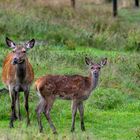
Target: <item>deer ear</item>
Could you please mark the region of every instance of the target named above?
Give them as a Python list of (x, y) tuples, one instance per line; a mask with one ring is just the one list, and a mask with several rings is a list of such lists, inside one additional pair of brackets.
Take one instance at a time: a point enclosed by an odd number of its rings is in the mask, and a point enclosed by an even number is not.
[(87, 65), (90, 65), (91, 64), (91, 60), (87, 57), (85, 57), (85, 61)]
[(28, 48), (33, 48), (35, 43), (35, 39), (30, 40), (29, 42), (25, 43), (25, 47)]
[(6, 38), (6, 44), (11, 48), (15, 48), (16, 46), (14, 42), (7, 37)]
[(100, 64), (102, 68), (105, 64), (106, 65), (107, 62), (107, 58), (104, 58), (100, 63)]

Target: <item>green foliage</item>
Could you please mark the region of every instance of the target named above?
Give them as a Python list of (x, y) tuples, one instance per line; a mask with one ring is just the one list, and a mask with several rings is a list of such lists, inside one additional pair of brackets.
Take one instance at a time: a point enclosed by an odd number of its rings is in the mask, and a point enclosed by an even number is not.
[[(8, 126), (11, 109), (10, 108), (10, 99), (7, 93), (0, 94), (1, 105), (0, 108), (0, 135), (1, 139), (50, 139), (61, 139), (59, 140), (78, 139), (113, 140), (117, 139), (122, 140), (135, 139), (139, 138), (140, 110), (140, 105), (139, 101), (140, 97), (140, 70), (138, 66), (140, 62), (139, 47), (140, 38), (139, 9), (136, 10), (132, 9), (123, 10), (119, 9), (119, 15), (116, 19), (112, 18), (111, 6), (110, 4), (104, 5), (82, 4), (75, 10), (69, 7), (53, 7), (39, 4), (37, 1), (30, 1), (24, 0), (23, 2), (15, 0), (11, 1), (7, 0), (6, 2), (2, 0), (0, 7), (0, 76), (2, 71), (2, 62), (10, 50), (5, 44), (5, 36), (7, 36), (19, 43), (25, 42), (33, 37), (37, 41), (36, 46), (28, 52), (29, 59), (34, 69), (36, 79), (41, 76), (47, 74), (80, 74), (84, 76), (88, 76), (88, 66), (85, 65), (84, 59), (86, 55), (93, 59), (93, 61), (98, 62), (104, 57), (108, 57), (108, 63), (101, 71), (98, 87), (84, 104), (85, 108), (84, 117), (87, 132), (81, 132), (80, 127), (80, 119), (79, 114), (77, 114), (76, 123), (76, 133), (70, 134), (71, 118), (70, 101), (56, 100), (51, 113), (52, 119), (58, 131), (58, 135), (56, 136), (52, 135), (49, 125), (45, 119), (46, 118), (42, 115), (44, 130), (43, 134), (38, 133), (38, 126), (35, 111), (36, 106), (38, 102), (38, 98), (32, 85), (29, 100), (29, 106), (31, 122), (31, 126), (26, 127), (26, 115), (24, 107), (24, 102), (23, 93), (20, 93), (21, 111), (23, 120), (20, 122), (16, 120), (14, 129), (9, 129)], [(0, 89), (4, 86), (0, 78)]]
[(127, 41), (125, 49), (128, 51), (134, 51), (132, 50), (136, 51), (140, 51), (140, 31), (138, 30), (139, 31), (135, 30), (133, 30), (129, 32), (128, 35)]
[[(2, 40), (0, 40), (0, 44), (4, 46), (4, 40), (5, 36), (10, 36), (17, 40), (26, 40), (33, 37), (38, 40), (47, 40), (50, 45), (55, 45), (59, 44), (66, 47), (71, 50), (75, 49), (76, 46), (81, 46), (92, 47), (104, 50), (116, 50), (139, 51), (140, 46), (139, 35), (140, 31), (138, 21), (133, 21), (133, 26), (131, 20), (123, 20), (121, 19), (129, 16), (133, 17), (133, 15), (129, 15), (125, 10), (123, 14), (120, 9), (121, 16), (114, 20), (112, 17), (111, 12), (107, 10), (109, 8), (97, 7), (90, 8), (80, 7), (75, 13), (71, 8), (65, 7), (57, 7), (53, 8), (53, 7), (39, 5), (34, 2), (33, 4), (31, 0), (29, 4), (26, 0), (20, 6), (20, 10), (12, 5), (11, 7), (13, 8), (9, 9), (1, 6), (0, 13), (0, 35), (2, 36)], [(140, 15), (134, 12), (136, 11), (131, 11), (136, 17)], [(33, 6), (31, 9), (31, 3)], [(98, 12), (102, 10), (104, 12)]]
[(93, 104), (94, 104), (96, 108), (108, 110), (109, 109), (113, 109), (123, 104), (125, 101), (124, 95), (119, 91), (116, 89), (112, 89), (106, 88), (108, 89), (103, 89), (97, 90), (95, 94), (94, 93), (94, 97)]

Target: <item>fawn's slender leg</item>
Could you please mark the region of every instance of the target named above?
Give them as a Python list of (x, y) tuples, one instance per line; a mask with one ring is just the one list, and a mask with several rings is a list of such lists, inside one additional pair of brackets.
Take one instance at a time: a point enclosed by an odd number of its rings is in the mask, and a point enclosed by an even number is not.
[(47, 98), (47, 103), (45, 108), (45, 112), (44, 113), (49, 124), (54, 134), (58, 133), (57, 132), (55, 127), (52, 121), (50, 116), (50, 112), (54, 102), (54, 98), (52, 97), (48, 98), (50, 97)]
[(75, 129), (75, 119), (77, 111), (77, 101), (73, 101), (72, 104), (72, 122), (71, 131), (72, 133)]
[(42, 132), (43, 130), (43, 128), (41, 120), (41, 114), (44, 110), (46, 103), (45, 105), (45, 100), (42, 98), (41, 98), (39, 103), (36, 108), (37, 118), (39, 127), (39, 131)]
[(84, 120), (84, 111), (83, 102), (81, 101), (78, 105), (78, 109), (80, 114), (81, 126), (81, 130), (84, 131), (85, 131)]

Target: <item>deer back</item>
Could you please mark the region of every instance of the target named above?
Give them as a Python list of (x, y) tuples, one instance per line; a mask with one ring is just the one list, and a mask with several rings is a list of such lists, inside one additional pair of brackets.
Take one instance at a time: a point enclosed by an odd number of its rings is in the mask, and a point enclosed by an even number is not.
[(71, 99), (76, 98), (81, 98), (79, 97), (84, 96), (84, 93), (89, 90), (91, 85), (91, 81), (89, 77), (85, 77), (80, 75), (49, 75), (42, 77), (37, 80), (36, 79), (35, 85), (37, 90), (40, 92), (41, 96), (45, 97), (53, 95), (56, 96), (63, 98)]

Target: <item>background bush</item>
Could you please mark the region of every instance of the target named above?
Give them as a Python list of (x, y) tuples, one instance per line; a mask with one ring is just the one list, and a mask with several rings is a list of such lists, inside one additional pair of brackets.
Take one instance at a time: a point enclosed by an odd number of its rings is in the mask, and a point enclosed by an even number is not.
[(107, 110), (109, 109), (113, 109), (119, 106), (124, 105), (122, 104), (126, 102), (126, 97), (128, 96), (124, 96), (123, 93), (122, 93), (116, 89), (112, 89), (106, 88), (108, 89), (103, 89), (97, 90), (93, 96), (94, 96), (94, 98), (93, 103), (95, 107), (99, 109), (103, 109)]

